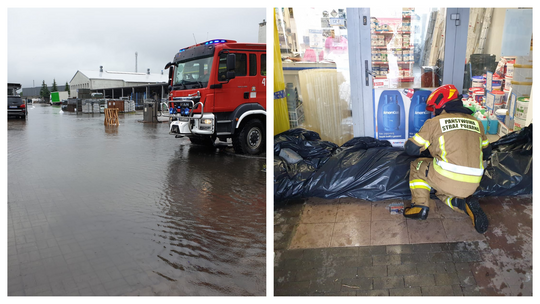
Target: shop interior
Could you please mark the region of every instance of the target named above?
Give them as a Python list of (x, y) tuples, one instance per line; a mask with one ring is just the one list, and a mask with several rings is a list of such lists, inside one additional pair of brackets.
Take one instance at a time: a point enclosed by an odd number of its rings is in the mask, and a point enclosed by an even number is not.
[[(275, 292), (279, 295), (532, 295), (532, 94), (532, 9), (504, 8), (465, 8), (457, 14), (449, 9), (419, 7), (371, 8), (358, 23), (349, 8), (276, 8), (274, 34), (275, 73), (274, 96), (274, 200)], [(429, 220), (423, 221), (404, 219), (398, 210), (407, 204), (408, 176), (399, 172), (400, 165), (407, 174), (409, 167), (400, 163), (399, 147), (421, 127), (426, 118), (416, 127), (416, 120), (405, 119), (435, 88), (459, 80), (462, 102), (482, 124), (490, 142), (501, 144), (528, 132), (518, 151), (498, 150), (494, 160), (485, 163), (489, 186), (482, 186), (480, 202), (490, 221), (489, 231), (482, 235), (475, 231), (468, 216), (454, 211), (436, 198)], [(391, 101), (398, 96), (402, 102), (392, 105), (404, 115), (398, 123), (403, 132), (385, 134), (376, 108), (386, 94)], [(455, 252), (441, 252), (440, 247), (458, 244), (469, 254), (479, 254), (478, 258), (462, 261)], [(466, 26), (466, 41), (448, 41), (449, 26)], [(361, 110), (357, 110), (356, 88), (365, 85), (371, 94), (363, 95)], [(356, 272), (349, 277), (344, 274), (350, 266), (339, 268), (343, 260), (356, 260)], [(353, 151), (348, 144), (360, 137), (365, 138), (365, 147)], [(358, 130), (356, 123), (372, 119), (373, 127)], [(429, 259), (428, 251), (434, 248), (436, 256), (446, 255), (446, 260)], [(389, 140), (393, 147), (378, 147), (376, 140)], [(425, 263), (439, 263), (431, 273)], [(410, 281), (417, 277), (427, 280), (416, 285)], [(449, 52), (449, 44), (458, 45), (460, 49)], [(291, 155), (285, 147), (300, 147)], [(441, 277), (454, 279), (446, 287)], [(513, 159), (515, 165), (503, 165), (504, 160)], [(356, 29), (363, 21), (370, 29)], [(450, 70), (457, 71), (451, 80), (447, 75)], [(350, 41), (360, 41), (363, 45), (355, 45)]]
[[(347, 8), (276, 8), (276, 24), (286, 100), (287, 117), (277, 115), (275, 119), (280, 132), (290, 128), (301, 127), (318, 132), (324, 140), (328, 140), (340, 145), (358, 135), (378, 137), (373, 134), (353, 134), (353, 124), (357, 117), (353, 117), (351, 94), (351, 72), (348, 40), (351, 29), (347, 23)], [(512, 53), (510, 34), (504, 37), (504, 32), (515, 30), (510, 25), (520, 19), (520, 9), (496, 8), (469, 8), (469, 14), (465, 61), (462, 92), (464, 105), (472, 109), (475, 116), (482, 121), (492, 141), (514, 130), (519, 130), (532, 122), (532, 110), (528, 112), (532, 90), (532, 29), (526, 32), (530, 34), (530, 52), (526, 55)], [(452, 62), (452, 58), (445, 58), (445, 29), (448, 18), (445, 8), (409, 7), (391, 8), (370, 8), (371, 40), (370, 81), (373, 89), (433, 89), (446, 83), (443, 78), (445, 61)], [(493, 74), (491, 91), (486, 90), (487, 74)]]

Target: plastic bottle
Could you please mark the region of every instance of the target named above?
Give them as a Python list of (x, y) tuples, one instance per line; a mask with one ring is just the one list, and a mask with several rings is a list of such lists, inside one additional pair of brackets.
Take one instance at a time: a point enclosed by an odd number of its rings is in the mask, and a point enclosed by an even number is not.
[(485, 133), (488, 133), (489, 126), (487, 117), (484, 115), (478, 112), (476, 113), (478, 114), (476, 118), (483, 124), (484, 129)]
[(473, 101), (469, 101), (466, 107), (470, 109), (474, 114), (476, 111), (475, 102)]
[(477, 103), (476, 105), (475, 103), (475, 111), (481, 113), (481, 114), (485, 114), (486, 108), (483, 106)]
[(383, 129), (386, 131), (393, 131), (399, 129), (400, 121), (400, 106), (398, 105), (397, 96), (390, 95), (386, 97), (386, 101), (383, 107)]
[(488, 124), (487, 133), (492, 134), (497, 134), (498, 127), (499, 121), (496, 115), (492, 113), (490, 113), (488, 117)]
[(504, 123), (507, 127), (512, 128), (512, 127), (514, 124), (514, 119), (511, 119), (509, 115), (509, 112), (506, 112), (505, 120)]
[(295, 111), (296, 109), (297, 101), (296, 96), (296, 92), (294, 87), (292, 83), (287, 83), (285, 91), (286, 91), (286, 95), (288, 111)]

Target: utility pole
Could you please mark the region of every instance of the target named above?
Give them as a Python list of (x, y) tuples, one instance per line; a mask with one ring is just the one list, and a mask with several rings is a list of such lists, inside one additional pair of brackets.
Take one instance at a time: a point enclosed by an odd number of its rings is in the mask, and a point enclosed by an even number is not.
[(137, 74), (137, 58), (138, 54), (139, 53), (135, 52), (135, 71)]

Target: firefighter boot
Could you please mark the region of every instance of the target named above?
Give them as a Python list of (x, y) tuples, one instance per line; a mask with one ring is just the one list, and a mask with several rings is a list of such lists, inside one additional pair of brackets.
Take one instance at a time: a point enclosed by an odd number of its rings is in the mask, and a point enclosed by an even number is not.
[(486, 215), (479, 205), (478, 199), (472, 197), (468, 197), (465, 202), (464, 210), (469, 216), (472, 219), (473, 225), (477, 232), (482, 234), (486, 232), (488, 228), (489, 223)]
[(417, 219), (422, 220), (426, 220), (428, 216), (429, 211), (429, 207), (425, 206), (412, 204), (411, 207), (408, 207), (404, 208), (404, 212), (403, 213), (406, 218)]

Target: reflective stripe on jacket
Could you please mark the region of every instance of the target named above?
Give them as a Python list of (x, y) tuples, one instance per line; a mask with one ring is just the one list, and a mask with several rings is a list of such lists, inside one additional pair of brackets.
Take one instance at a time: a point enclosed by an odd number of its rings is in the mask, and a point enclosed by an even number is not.
[(453, 180), (470, 183), (479, 183), (483, 174), (483, 161), (482, 149), (488, 146), (489, 142), (485, 133), (482, 123), (472, 116), (462, 113), (446, 113), (444, 110), (440, 115), (427, 120), (419, 132), (409, 139), (409, 141), (419, 147), (420, 152), (427, 149), (434, 158), (433, 167), (437, 173)]

